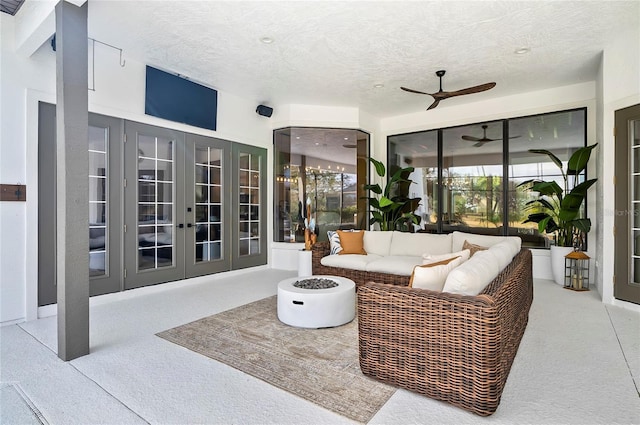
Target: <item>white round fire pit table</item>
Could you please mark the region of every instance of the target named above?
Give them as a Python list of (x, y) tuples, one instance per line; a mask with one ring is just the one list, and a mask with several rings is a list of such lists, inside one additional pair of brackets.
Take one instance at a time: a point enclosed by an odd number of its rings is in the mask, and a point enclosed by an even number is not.
[(277, 312), (279, 320), (288, 325), (304, 328), (318, 328), (335, 327), (348, 323), (354, 319), (356, 298), (355, 293), (355, 284), (352, 280), (337, 276), (320, 275), (314, 276), (289, 278), (282, 281), (278, 284), (277, 297)]

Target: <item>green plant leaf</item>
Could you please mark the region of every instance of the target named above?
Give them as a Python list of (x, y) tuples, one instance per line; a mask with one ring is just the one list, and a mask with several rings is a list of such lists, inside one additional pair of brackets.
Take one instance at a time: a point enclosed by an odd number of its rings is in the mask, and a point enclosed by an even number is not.
[(369, 157), (370, 162), (375, 166), (376, 172), (380, 177), (384, 177), (386, 172), (385, 166), (382, 162), (375, 159), (371, 157)]
[(545, 154), (549, 156), (549, 157), (555, 164), (559, 169), (563, 170), (563, 168), (562, 161), (550, 151), (542, 149), (530, 149), (529, 152), (539, 154)]
[(529, 201), (525, 204), (526, 209), (530, 209), (542, 206), (544, 208), (548, 209), (555, 212), (555, 208), (547, 199), (543, 198), (533, 200)]
[(596, 179), (590, 179), (575, 186), (570, 192), (570, 194), (579, 194), (583, 196), (583, 197), (586, 196), (587, 190), (598, 180)]
[(586, 233), (584, 234), (589, 233), (589, 232), (591, 228), (591, 223), (590, 219), (586, 218), (582, 218), (584, 219), (578, 219), (571, 222), (572, 226), (579, 230), (580, 231)]
[(379, 201), (379, 208), (384, 208), (390, 206), (394, 204), (394, 201), (384, 196), (382, 196)]
[(533, 184), (541, 182), (541, 180), (533, 179), (529, 179), (518, 184), (516, 187), (519, 187), (533, 185)]
[(372, 214), (374, 220), (377, 221), (383, 221), (383, 217), (381, 213), (377, 211), (373, 211)]
[(581, 148), (574, 152), (570, 158), (567, 165), (567, 175), (576, 175), (583, 171), (586, 167), (590, 157), (592, 149), (593, 150), (597, 144), (597, 143), (592, 145)]
[(364, 186), (364, 187), (365, 190), (369, 190), (377, 194), (382, 194), (382, 189), (379, 184), (368, 184)]
[(546, 181), (542, 181), (534, 184), (531, 188), (532, 191), (538, 192), (542, 195), (550, 196), (555, 195), (561, 197), (563, 193), (563, 189), (554, 181), (544, 182)]

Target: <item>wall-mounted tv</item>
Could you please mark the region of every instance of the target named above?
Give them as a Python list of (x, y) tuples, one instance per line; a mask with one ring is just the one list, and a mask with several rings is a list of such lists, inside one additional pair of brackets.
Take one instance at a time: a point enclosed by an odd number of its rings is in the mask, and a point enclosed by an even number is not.
[(145, 114), (206, 129), (216, 130), (217, 118), (217, 91), (173, 74), (162, 71), (147, 65), (146, 72)]

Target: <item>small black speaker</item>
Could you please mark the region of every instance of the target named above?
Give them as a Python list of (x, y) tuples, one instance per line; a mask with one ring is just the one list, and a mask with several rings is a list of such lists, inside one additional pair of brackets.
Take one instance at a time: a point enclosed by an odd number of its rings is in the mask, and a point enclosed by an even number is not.
[(258, 105), (256, 109), (256, 111), (259, 115), (269, 117), (271, 117), (273, 112), (273, 108), (263, 105)]

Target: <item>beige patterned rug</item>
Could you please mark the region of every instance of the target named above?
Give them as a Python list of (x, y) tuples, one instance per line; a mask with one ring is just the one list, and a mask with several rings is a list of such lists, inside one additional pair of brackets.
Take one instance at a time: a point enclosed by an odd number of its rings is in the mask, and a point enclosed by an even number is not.
[(365, 423), (369, 421), (395, 391), (395, 388), (365, 377), (360, 371), (358, 360), (357, 319), (350, 323), (336, 328), (316, 329), (302, 329), (285, 325), (277, 319), (276, 300), (274, 296), (158, 333), (160, 337), (228, 365), (348, 418)]

